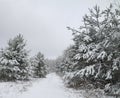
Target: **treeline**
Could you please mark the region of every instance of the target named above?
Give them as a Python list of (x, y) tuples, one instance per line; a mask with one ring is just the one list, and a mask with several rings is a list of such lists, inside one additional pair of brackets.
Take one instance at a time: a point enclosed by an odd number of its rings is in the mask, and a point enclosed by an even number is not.
[(18, 35), (12, 39), (9, 40), (8, 43), (7, 47), (3, 49), (0, 50), (0, 81), (9, 81), (24, 80), (28, 80), (32, 78), (41, 77), (39, 78), (44, 77), (47, 73), (46, 66), (44, 60), (44, 56), (43, 54), (39, 52), (38, 54), (33, 57), (29, 59), (29, 51), (24, 47), (26, 47), (26, 43), (22, 35), (20, 34)]
[(100, 88), (105, 89), (106, 92), (111, 92), (115, 86), (116, 92), (120, 89), (120, 40), (120, 9), (118, 8), (114, 8), (111, 4), (109, 7), (104, 10), (101, 11), (99, 7), (95, 6), (93, 9), (89, 9), (89, 14), (86, 14), (83, 18), (83, 24), (79, 29), (75, 29), (68, 27), (68, 30), (71, 30), (73, 33), (73, 40), (74, 44), (64, 51), (64, 54), (59, 58), (58, 58), (56, 63), (57, 71), (59, 74), (63, 75), (65, 83), (66, 83), (68, 87), (79, 88), (88, 88), (86, 89), (95, 88)]

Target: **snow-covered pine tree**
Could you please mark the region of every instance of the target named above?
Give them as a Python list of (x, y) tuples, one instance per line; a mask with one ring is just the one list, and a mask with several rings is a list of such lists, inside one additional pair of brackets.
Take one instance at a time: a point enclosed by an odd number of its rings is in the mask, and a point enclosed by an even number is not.
[(78, 30), (70, 28), (67, 28), (73, 32), (74, 39), (73, 37), (74, 45), (75, 49), (76, 47), (76, 51), (72, 61), (77, 67), (76, 71), (74, 73), (73, 71), (72, 78), (73, 78), (77, 77), (76, 80), (77, 82), (78, 80), (78, 76), (79, 78), (90, 81), (94, 81), (98, 82), (104, 85), (108, 83), (112, 83), (113, 84), (119, 81), (120, 81), (120, 75), (119, 77), (120, 71), (120, 10), (118, 9), (113, 8), (113, 7), (111, 4), (110, 7), (102, 11), (99, 10), (101, 9), (97, 6), (94, 7), (94, 9), (90, 9), (90, 14), (84, 16), (83, 21), (84, 25), (79, 28), (81, 29)]
[(37, 52), (39, 53), (32, 59), (32, 63), (31, 64), (33, 68), (33, 76), (35, 77), (44, 78), (45, 77), (47, 73), (46, 66), (44, 60), (44, 56), (41, 52)]
[(2, 80), (9, 81), (20, 80), (24, 80), (28, 79), (28, 68), (27, 70), (28, 65), (28, 61), (27, 56), (28, 56), (28, 52), (25, 48), (26, 44), (24, 40), (22, 35), (20, 34), (18, 35), (14, 38), (9, 40), (7, 48), (1, 50), (0, 65), (0, 79)]

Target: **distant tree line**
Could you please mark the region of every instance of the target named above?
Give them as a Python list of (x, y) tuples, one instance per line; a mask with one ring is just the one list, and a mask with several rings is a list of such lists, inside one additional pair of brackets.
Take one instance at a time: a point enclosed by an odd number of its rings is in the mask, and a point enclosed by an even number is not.
[(10, 39), (6, 48), (0, 50), (0, 81), (8, 81), (25, 80), (29, 80), (30, 78), (37, 77), (45, 77), (47, 72), (46, 70), (46, 66), (44, 62), (44, 58), (43, 54), (39, 52), (35, 57), (29, 59), (28, 54), (29, 56), (29, 51), (25, 49), (26, 43), (22, 35), (20, 34), (18, 35), (12, 39)]

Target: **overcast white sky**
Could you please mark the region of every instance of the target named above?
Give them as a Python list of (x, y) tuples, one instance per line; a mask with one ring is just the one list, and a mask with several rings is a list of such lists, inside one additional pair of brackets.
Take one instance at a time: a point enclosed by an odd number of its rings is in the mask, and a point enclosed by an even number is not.
[(71, 32), (66, 29), (67, 26), (78, 28), (79, 28), (80, 25), (84, 14), (88, 12), (88, 8), (91, 8), (97, 4), (104, 8), (108, 5), (110, 0), (0, 0), (0, 48), (4, 48), (7, 44), (9, 38), (12, 38), (18, 34), (21, 33), (27, 41), (27, 47), (30, 51), (31, 50), (30, 54), (33, 55), (40, 51), (47, 57), (50, 58), (54, 58), (62, 54), (62, 51), (72, 43), (72, 37)]

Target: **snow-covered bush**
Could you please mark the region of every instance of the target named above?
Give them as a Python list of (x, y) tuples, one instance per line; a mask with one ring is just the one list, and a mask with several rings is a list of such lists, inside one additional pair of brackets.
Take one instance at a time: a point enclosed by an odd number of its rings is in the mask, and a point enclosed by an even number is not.
[(114, 97), (106, 96), (105, 97), (104, 91), (100, 89), (94, 89), (88, 90), (89, 89), (86, 90), (82, 93), (84, 97), (85, 98), (112, 98)]
[(105, 85), (105, 89), (104, 90), (106, 94), (110, 94), (114, 95), (117, 94), (115, 95), (120, 95), (120, 83), (119, 82), (117, 83), (114, 85), (113, 85), (109, 83)]

